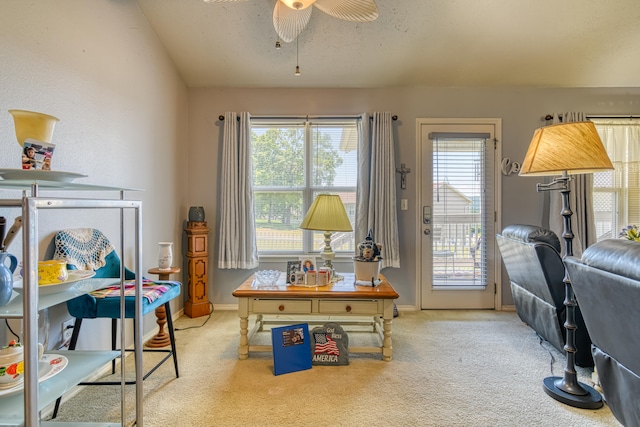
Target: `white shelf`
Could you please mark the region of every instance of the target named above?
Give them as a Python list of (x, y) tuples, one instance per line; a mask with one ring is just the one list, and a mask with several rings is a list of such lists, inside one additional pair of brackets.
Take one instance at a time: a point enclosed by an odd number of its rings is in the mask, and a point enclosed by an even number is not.
[[(0, 198), (0, 207), (20, 208), (23, 219), (23, 264), (25, 274), (22, 293), (14, 292), (9, 303), (0, 308), (0, 318), (22, 318), (24, 323), (24, 366), (37, 366), (37, 311), (63, 302), (104, 286), (121, 283), (119, 279), (86, 279), (62, 292), (39, 296), (37, 285), (38, 241), (38, 215), (39, 210), (64, 209), (116, 209), (121, 211), (120, 230), (124, 230), (124, 210), (134, 211), (134, 252), (136, 281), (135, 312), (142, 312), (141, 284), (143, 275), (141, 266), (142, 212), (142, 201), (124, 200), (124, 191), (138, 191), (136, 189), (67, 182), (32, 180), (0, 180), (0, 190), (23, 190), (21, 198)], [(57, 375), (39, 384), (37, 369), (25, 369), (24, 389), (17, 394), (0, 397), (0, 426), (29, 426), (51, 425), (109, 427), (122, 426), (126, 414), (121, 414), (121, 423), (60, 423), (40, 420), (38, 412), (84, 380), (119, 355), (124, 358), (124, 349), (119, 352), (107, 351), (71, 351), (63, 352), (69, 361), (67, 367)], [(143, 327), (141, 321), (135, 323), (134, 337), (136, 385), (136, 426), (143, 427), (143, 390), (142, 343)], [(59, 191), (118, 191), (119, 199), (97, 199), (91, 196), (80, 198), (43, 197), (40, 190)], [(120, 318), (124, 322), (124, 312)], [(121, 252), (125, 252), (122, 243)], [(119, 256), (124, 260), (124, 253)]]
[[(109, 286), (121, 284), (119, 279), (103, 278), (101, 279), (87, 279), (80, 281), (70, 288), (64, 291), (45, 295), (39, 295), (38, 302), (38, 311), (64, 302), (71, 299), (85, 294), (94, 290)], [(23, 294), (14, 291), (9, 302), (0, 308), (0, 318), (23, 318)]]
[(73, 182), (34, 180), (4, 180), (0, 179), (0, 188), (25, 190), (30, 188), (35, 185), (40, 189), (45, 190), (67, 190), (90, 191), (142, 191), (141, 189), (118, 187), (113, 187), (79, 183)]
[(41, 422), (41, 426), (47, 426), (58, 427), (62, 426), (67, 427), (122, 427), (122, 424), (118, 423), (115, 424), (111, 423), (81, 423), (67, 422), (61, 423), (63, 422), (47, 421)]
[[(120, 351), (64, 351), (51, 353), (64, 355), (68, 360), (68, 365), (58, 375), (39, 383), (39, 392), (38, 411), (53, 403), (59, 397), (91, 375), (98, 371), (106, 364), (120, 355)], [(16, 426), (23, 425), (24, 419), (24, 396), (23, 391), (6, 396), (0, 397), (0, 426)]]
[(41, 422), (41, 426), (47, 426), (58, 427), (62, 426), (67, 427), (122, 427), (122, 424), (118, 423), (115, 424), (111, 423), (84, 423), (64, 422), (46, 421)]

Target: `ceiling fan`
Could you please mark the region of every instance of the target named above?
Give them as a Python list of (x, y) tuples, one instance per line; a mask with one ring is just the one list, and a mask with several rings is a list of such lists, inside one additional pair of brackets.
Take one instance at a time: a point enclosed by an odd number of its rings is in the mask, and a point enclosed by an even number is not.
[[(316, 7), (323, 12), (333, 17), (347, 21), (358, 22), (370, 22), (378, 19), (378, 10), (375, 0), (277, 0), (273, 12), (273, 22), (275, 30), (279, 37), (284, 41), (288, 43), (296, 39), (306, 26), (310, 19), (312, 11), (312, 5)], [(206, 2), (225, 2), (242, 1), (244, 0), (203, 0)]]

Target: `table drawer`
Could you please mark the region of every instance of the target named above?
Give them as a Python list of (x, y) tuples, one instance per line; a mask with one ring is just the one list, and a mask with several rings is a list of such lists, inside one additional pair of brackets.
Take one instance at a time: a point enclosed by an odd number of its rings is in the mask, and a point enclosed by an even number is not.
[(338, 314), (364, 314), (371, 315), (379, 313), (377, 301), (365, 301), (343, 300), (319, 300), (319, 312), (323, 314), (325, 313)]
[(281, 313), (300, 314), (304, 314), (311, 313), (312, 304), (310, 300), (281, 300), (259, 299), (255, 299), (253, 302), (253, 307), (252, 311), (261, 314), (277, 314)]

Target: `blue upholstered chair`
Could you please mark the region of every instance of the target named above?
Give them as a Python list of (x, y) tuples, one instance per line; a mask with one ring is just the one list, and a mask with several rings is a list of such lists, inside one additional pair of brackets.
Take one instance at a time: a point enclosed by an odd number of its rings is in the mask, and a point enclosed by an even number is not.
[[(66, 260), (69, 269), (95, 270), (95, 278), (119, 278), (121, 271), (121, 261), (113, 246), (101, 231), (94, 229), (73, 229), (58, 232), (54, 238), (55, 250), (53, 258)], [(89, 293), (67, 301), (67, 307), (69, 312), (75, 319), (69, 350), (75, 350), (79, 335), (80, 329), (84, 319), (107, 318), (112, 319), (112, 349), (116, 350), (117, 321), (120, 317), (120, 297), (97, 297)], [(170, 349), (144, 348), (143, 352), (158, 352), (167, 353), (165, 357), (143, 375), (143, 380), (153, 373), (159, 366), (172, 357), (177, 379), (179, 374), (170, 301), (180, 295), (181, 287), (180, 282), (168, 281), (152, 283), (156, 285), (162, 285), (164, 292), (151, 302), (146, 298), (142, 298), (142, 311), (143, 315), (154, 312), (159, 306), (164, 305), (170, 341)], [(135, 320), (135, 296), (126, 295), (125, 300), (125, 317)], [(80, 385), (119, 385), (120, 382), (97, 381)], [(135, 278), (135, 274), (125, 267), (125, 280), (131, 280)], [(57, 414), (61, 399), (58, 398), (53, 414), (54, 419)], [(115, 373), (115, 359), (112, 363), (112, 373)], [(125, 384), (136, 384), (134, 380)]]

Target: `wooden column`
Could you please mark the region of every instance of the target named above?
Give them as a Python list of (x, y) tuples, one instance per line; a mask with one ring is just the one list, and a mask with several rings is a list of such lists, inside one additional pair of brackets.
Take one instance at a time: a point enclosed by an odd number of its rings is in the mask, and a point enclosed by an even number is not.
[(187, 237), (187, 247), (188, 281), (188, 297), (185, 303), (185, 314), (191, 318), (198, 317), (210, 314), (211, 310), (211, 305), (208, 298), (208, 234), (210, 230), (205, 221), (201, 222), (195, 222), (189, 221), (185, 230)]
[[(170, 345), (170, 334), (164, 331), (164, 327), (167, 322), (166, 320), (167, 316), (164, 304), (155, 309), (155, 314), (157, 318), (157, 323), (159, 327), (159, 332), (150, 340), (145, 344), (149, 347), (155, 348), (164, 347)], [(156, 267), (148, 270), (148, 274), (155, 274), (159, 276), (159, 280), (164, 281), (170, 280), (170, 275), (179, 273), (182, 270), (178, 267), (171, 267), (168, 269), (161, 269)]]

